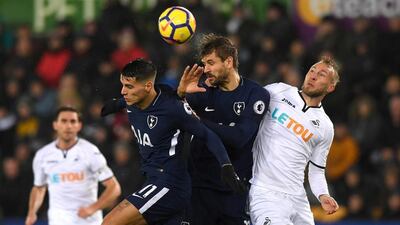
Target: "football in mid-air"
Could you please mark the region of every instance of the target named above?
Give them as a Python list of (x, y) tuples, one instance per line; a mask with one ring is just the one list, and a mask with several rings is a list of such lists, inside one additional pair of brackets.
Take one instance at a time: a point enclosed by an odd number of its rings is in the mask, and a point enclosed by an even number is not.
[(184, 43), (190, 39), (193, 35), (195, 31), (196, 27), (196, 22), (194, 17), (191, 12), (187, 9), (183, 7), (179, 6), (174, 6), (166, 9), (159, 17), (158, 22), (159, 31), (162, 37), (167, 43), (172, 44), (180, 44)]

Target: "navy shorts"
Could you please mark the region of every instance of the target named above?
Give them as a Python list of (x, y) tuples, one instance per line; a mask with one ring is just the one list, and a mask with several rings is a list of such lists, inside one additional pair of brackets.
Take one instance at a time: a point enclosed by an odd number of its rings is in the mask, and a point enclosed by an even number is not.
[(189, 205), (189, 195), (177, 189), (172, 188), (164, 183), (155, 181), (148, 181), (143, 185), (141, 189), (128, 196), (126, 199), (136, 207), (143, 216), (149, 225), (178, 225), (185, 224), (185, 220), (186, 210)]
[(204, 188), (193, 188), (192, 190), (191, 207), (188, 220), (190, 221), (190, 225), (204, 225), (208, 224), (217, 225), (246, 225), (250, 224), (250, 218), (248, 210), (248, 201), (247, 194), (234, 194), (234, 193), (218, 191)]

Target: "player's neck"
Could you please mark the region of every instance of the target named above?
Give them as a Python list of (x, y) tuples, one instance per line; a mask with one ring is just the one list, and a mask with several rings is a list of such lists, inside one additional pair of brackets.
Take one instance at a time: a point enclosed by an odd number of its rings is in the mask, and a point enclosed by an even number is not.
[(240, 83), (240, 79), (241, 79), (237, 71), (234, 70), (231, 74), (229, 74), (227, 81), (218, 87), (223, 91), (232, 91), (236, 89), (239, 85)]
[(316, 107), (320, 105), (322, 101), (325, 96), (323, 96), (313, 97), (309, 96), (302, 91), (300, 94), (301, 94), (307, 106), (309, 106)]
[(141, 109), (142, 110), (143, 110), (150, 106), (154, 100), (157, 96), (157, 93), (154, 88), (152, 88), (148, 96), (141, 102), (137, 104), (137, 107)]
[(75, 138), (70, 140), (64, 140), (60, 138), (57, 139), (57, 143), (56, 144), (57, 148), (58, 148), (65, 151), (66, 150), (68, 150), (72, 148), (78, 141), (78, 137)]

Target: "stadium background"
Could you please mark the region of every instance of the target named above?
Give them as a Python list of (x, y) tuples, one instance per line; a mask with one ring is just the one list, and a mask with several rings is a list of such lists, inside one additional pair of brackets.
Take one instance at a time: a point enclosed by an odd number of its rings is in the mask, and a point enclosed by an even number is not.
[[(51, 126), (52, 116), (58, 105), (73, 104), (83, 111), (84, 125), (81, 135), (96, 144), (107, 158), (109, 163), (122, 186), (123, 195), (131, 193), (144, 180), (138, 172), (139, 162), (131, 131), (123, 113), (103, 119), (98, 116), (104, 100), (118, 96), (120, 88), (118, 72), (125, 63), (137, 57), (151, 58), (158, 66), (159, 72), (158, 82), (176, 86), (184, 67), (195, 62), (193, 45), (201, 33), (212, 32), (229, 36), (239, 48), (240, 70), (241, 75), (255, 80), (263, 85), (279, 80), (299, 87), (309, 66), (322, 55), (333, 55), (341, 65), (341, 81), (335, 93), (327, 97), (323, 104), (325, 109), (335, 124), (335, 137), (328, 160), (327, 177), (331, 192), (342, 207), (335, 216), (325, 216), (319, 209), (317, 200), (310, 195), (311, 204), (315, 206), (314, 214), (318, 223), (329, 222), (333, 224), (400, 224), (400, 195), (399, 174), (400, 152), (400, 0), (295, 0), (291, 1), (233, 0), (188, 0), (184, 1), (146, 0), (0, 0), (0, 224), (22, 224), (27, 211), (29, 193), (32, 183), (32, 158), (36, 150), (54, 138)], [(191, 10), (197, 20), (197, 30), (193, 39), (187, 44), (179, 46), (168, 46), (159, 36), (156, 22), (161, 12), (170, 5), (181, 5)], [(41, 224), (45, 224), (47, 203), (40, 211)]]

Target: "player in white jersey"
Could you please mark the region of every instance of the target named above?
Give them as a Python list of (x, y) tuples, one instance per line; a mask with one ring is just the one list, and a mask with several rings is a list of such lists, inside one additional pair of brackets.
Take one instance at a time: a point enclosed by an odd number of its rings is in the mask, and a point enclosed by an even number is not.
[[(120, 186), (107, 164), (106, 160), (97, 147), (91, 143), (77, 136), (82, 126), (81, 120), (78, 111), (72, 107), (61, 107), (57, 112), (55, 119), (53, 122), (53, 127), (57, 134), (57, 139), (40, 149), (36, 154), (33, 161), (34, 185), (31, 191), (29, 203), (29, 209), (25, 224), (30, 225), (35, 223), (37, 219), (37, 212), (42, 204), (47, 188), (49, 189), (49, 208), (48, 213), (49, 225), (99, 225), (102, 221), (102, 214), (101, 210), (110, 205), (120, 194)], [(105, 188), (99, 198), (97, 198), (98, 188), (98, 182), (101, 182)]]
[(280, 83), (271, 84), (264, 87), (270, 92), (270, 104), (267, 113), (262, 122), (253, 146), (253, 176), (250, 181), (251, 185), (249, 198), (251, 219), (254, 225), (269, 225), (314, 224), (313, 218), (308, 200), (303, 185), (305, 168), (309, 163), (309, 182), (313, 193), (319, 200), (323, 209), (330, 215), (338, 210), (338, 204), (329, 194), (325, 174), (326, 160), (334, 134), (332, 122), (325, 113), (321, 103), (322, 99), (328, 94), (334, 91), (335, 87), (339, 80), (336, 64), (332, 59), (325, 57), (310, 68), (306, 76), (301, 90), (286, 84)]

